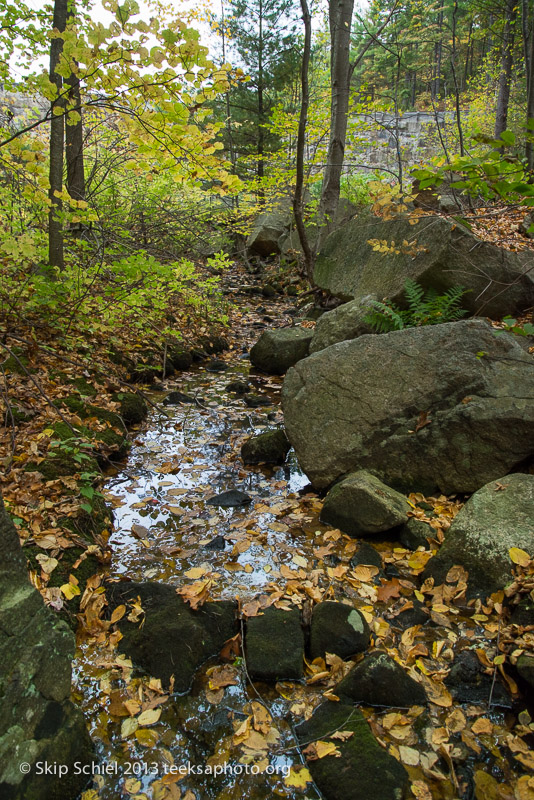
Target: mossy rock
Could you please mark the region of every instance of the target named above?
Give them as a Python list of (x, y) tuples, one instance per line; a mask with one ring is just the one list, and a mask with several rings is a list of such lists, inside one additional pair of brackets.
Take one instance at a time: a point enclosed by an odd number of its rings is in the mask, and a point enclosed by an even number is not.
[(175, 370), (188, 370), (191, 366), (193, 362), (193, 357), (190, 350), (186, 349), (183, 345), (173, 343), (168, 345), (167, 356), (168, 361), (171, 363)]
[[(125, 457), (131, 445), (126, 437), (109, 427), (102, 431), (97, 431), (85, 426), (75, 428), (76, 434), (74, 434), (66, 423), (58, 422), (53, 425), (54, 436), (63, 441), (72, 439), (74, 435), (91, 443), (97, 448), (100, 441), (105, 444), (116, 458), (120, 459)], [(118, 414), (94, 406), (82, 404), (85, 412), (85, 416), (96, 416), (101, 421), (106, 421), (125, 430), (124, 424)], [(102, 460), (97, 452), (97, 460)], [(70, 402), (73, 406), (78, 404)], [(75, 412), (82, 414), (74, 408)]]
[(215, 334), (210, 334), (200, 337), (198, 341), (198, 345), (203, 351), (209, 355), (213, 355), (218, 354), (228, 349), (228, 341), (223, 335), (213, 333)]
[(23, 471), (30, 472), (37, 471), (41, 473), (46, 482), (56, 480), (61, 477), (71, 476), (77, 473), (85, 472), (94, 473), (99, 473), (100, 471), (97, 461), (91, 457), (84, 458), (80, 461), (76, 460), (73, 455), (60, 452), (55, 455), (49, 455), (44, 460), (39, 463), (33, 461), (26, 464)]
[[(309, 720), (297, 726), (296, 733), (301, 746), (319, 740), (334, 741), (341, 754), (338, 759), (330, 756), (309, 762), (308, 767), (325, 800), (399, 800), (406, 796), (409, 778), (405, 768), (376, 741), (363, 714), (349, 704), (326, 702), (319, 706)], [(354, 735), (345, 741), (329, 739), (335, 731), (351, 731)]]
[(12, 424), (23, 424), (30, 421), (35, 415), (35, 413), (21, 408), (15, 405), (11, 405), (10, 411), (6, 410), (4, 416), (3, 423), (6, 427)]
[(127, 426), (139, 424), (145, 420), (148, 412), (148, 407), (146, 402), (140, 394), (132, 392), (119, 392), (112, 395), (112, 400), (119, 403), (120, 406), (119, 413), (124, 422)]
[(70, 382), (79, 392), (82, 396), (91, 397), (95, 397), (97, 394), (97, 389), (84, 378), (82, 377), (78, 377)]
[(4, 372), (13, 373), (20, 375), (24, 375), (28, 373), (33, 373), (37, 370), (30, 368), (30, 364), (29, 360), (22, 352), (19, 348), (14, 348), (13, 351), (14, 355), (10, 355), (2, 364)]
[(280, 428), (267, 430), (251, 437), (244, 442), (241, 449), (241, 456), (244, 463), (252, 465), (264, 463), (269, 464), (280, 464), (284, 462), (291, 446), (283, 429)]

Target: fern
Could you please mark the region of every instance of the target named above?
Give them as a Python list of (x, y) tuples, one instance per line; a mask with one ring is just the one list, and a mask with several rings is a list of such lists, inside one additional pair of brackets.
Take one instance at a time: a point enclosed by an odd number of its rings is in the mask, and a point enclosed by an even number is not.
[(372, 309), (365, 319), (373, 328), (376, 332), (381, 333), (411, 327), (436, 324), (458, 320), (468, 312), (459, 305), (466, 291), (463, 287), (452, 287), (443, 294), (438, 295), (435, 289), (431, 288), (425, 292), (422, 286), (412, 279), (407, 279), (404, 288), (408, 309), (402, 310), (392, 303), (387, 304), (379, 301), (375, 301)]

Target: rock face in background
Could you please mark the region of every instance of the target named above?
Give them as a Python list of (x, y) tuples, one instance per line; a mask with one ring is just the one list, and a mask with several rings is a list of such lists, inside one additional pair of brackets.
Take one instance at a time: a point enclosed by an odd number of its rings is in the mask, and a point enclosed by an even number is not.
[(509, 334), (497, 335), (490, 325), (480, 319), (403, 330), (339, 343), (308, 357), (289, 370), (283, 385), (282, 398), (286, 430), (301, 466), (316, 488), (323, 488), (350, 472), (365, 468), (396, 489), (470, 493), (505, 474), (534, 454), (534, 374), (532, 359)]
[(512, 564), (509, 554), (510, 547), (525, 549), (530, 554), (534, 554), (534, 476), (517, 473), (490, 482), (471, 497), (455, 518), (437, 555), (427, 563), (423, 577), (434, 577), (436, 585), (443, 582), (450, 567), (457, 564), (462, 565), (468, 572), (468, 594), (488, 595), (504, 587), (512, 581)]
[(376, 295), (370, 295), (361, 299), (345, 303), (337, 308), (323, 314), (318, 320), (309, 349), (310, 353), (316, 352), (339, 342), (354, 339), (364, 334), (373, 333), (372, 326), (365, 319), (373, 305), (373, 301), (378, 299)]
[(280, 254), (282, 243), (286, 236), (290, 226), (291, 220), (291, 214), (282, 210), (275, 210), (271, 211), (267, 211), (259, 215), (248, 238), (246, 246), (249, 254), (264, 257)]
[[(17, 533), (0, 499), (0, 797), (4, 800), (62, 800), (75, 797), (88, 781), (87, 776), (74, 775), (74, 763), (91, 764), (92, 747), (82, 714), (70, 701), (71, 683), (71, 664), (75, 647), (74, 636), (66, 624), (55, 617), (29, 582), (26, 561), (21, 550)], [(67, 776), (36, 774), (36, 761), (68, 765), (69, 771)], [(24, 775), (19, 768), (23, 761), (31, 765), (30, 773)]]
[(264, 331), (250, 352), (250, 359), (253, 366), (268, 374), (281, 375), (300, 360), (308, 355), (310, 343), (314, 335), (313, 330), (299, 327), (281, 328)]
[[(453, 286), (462, 286), (471, 291), (462, 298), (462, 306), (471, 312), (496, 318), (509, 314), (513, 315), (534, 305), (534, 275), (532, 271), (534, 256), (530, 253), (512, 253), (479, 240), (461, 225), (437, 216), (421, 216), (417, 225), (410, 225), (408, 217), (401, 216), (386, 221), (374, 216), (363, 216), (352, 220), (329, 236), (317, 260), (314, 275), (316, 284), (343, 300), (359, 300), (374, 292), (380, 299), (402, 301), (404, 284), (407, 278), (414, 279), (426, 288), (432, 287), (441, 292)], [(391, 255), (373, 251), (369, 243), (371, 239), (382, 240), (389, 244), (393, 241), (399, 246), (404, 240), (426, 249), (414, 256), (411, 252)]]

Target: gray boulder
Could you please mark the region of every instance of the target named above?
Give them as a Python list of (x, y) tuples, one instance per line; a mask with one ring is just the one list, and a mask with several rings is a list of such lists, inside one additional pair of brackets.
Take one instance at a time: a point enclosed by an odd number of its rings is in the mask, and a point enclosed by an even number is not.
[[(64, 621), (59, 620), (45, 605), (40, 595), (29, 583), (26, 561), (21, 550), (18, 535), (0, 499), (0, 796), (9, 800), (57, 800), (78, 795), (88, 781), (87, 776), (74, 774), (75, 761), (85, 765), (92, 762), (92, 747), (82, 713), (71, 701), (71, 664), (75, 648), (74, 636)], [(37, 775), (36, 762), (60, 763), (68, 767), (67, 775)], [(20, 765), (26, 763), (30, 768), (27, 774), (21, 771)]]
[(525, 653), (520, 655), (517, 661), (517, 671), (522, 680), (528, 685), (530, 691), (534, 690), (534, 655)]
[(326, 522), (355, 537), (371, 535), (387, 531), (406, 522), (410, 508), (406, 499), (403, 495), (387, 486), (364, 469), (351, 474), (333, 487), (326, 496), (320, 517), (322, 522)]
[(335, 692), (340, 698), (367, 705), (389, 707), (409, 707), (415, 705), (423, 705), (428, 702), (424, 688), (406, 673), (401, 666), (385, 653), (378, 652), (367, 656), (363, 661), (352, 669), (348, 674), (336, 687)]
[(323, 314), (318, 320), (309, 349), (310, 354), (316, 352), (339, 342), (354, 339), (364, 334), (373, 333), (373, 328), (365, 319), (373, 306), (373, 302), (378, 299), (376, 295), (368, 295), (367, 297), (349, 302)]
[[(424, 216), (412, 227), (409, 216), (400, 216), (388, 221), (369, 215), (355, 218), (329, 236), (316, 262), (314, 278), (317, 285), (345, 301), (359, 300), (374, 292), (381, 298), (401, 302), (406, 278), (412, 278), (427, 288), (432, 287), (441, 292), (453, 286), (462, 286), (471, 291), (462, 298), (462, 306), (472, 312), (493, 317), (515, 314), (534, 305), (534, 261), (531, 253), (514, 253), (481, 241), (459, 223), (436, 216)], [(418, 249), (391, 255), (374, 251), (368, 240), (380, 240), (399, 245), (405, 241), (414, 244)]]
[(463, 566), (469, 572), (468, 585), (468, 595), (486, 595), (503, 588), (512, 581), (512, 562), (509, 555), (509, 549), (515, 546), (534, 554), (534, 476), (517, 473), (490, 482), (471, 497), (455, 518), (437, 555), (428, 561), (422, 577), (433, 577), (436, 584), (443, 582), (449, 569), (456, 564)]
[(251, 437), (244, 442), (241, 449), (241, 454), (244, 464), (250, 465), (261, 464), (282, 464), (285, 460), (290, 448), (290, 444), (284, 430), (280, 429), (270, 429)]
[(313, 330), (299, 327), (272, 329), (263, 332), (256, 344), (251, 348), (250, 357), (252, 365), (268, 374), (283, 375), (289, 368), (308, 355), (310, 343), (313, 337)]
[(190, 688), (195, 672), (209, 658), (218, 655), (224, 643), (238, 631), (235, 617), (236, 605), (230, 601), (207, 602), (197, 610), (192, 610), (176, 592), (174, 587), (153, 582), (111, 584), (106, 590), (110, 611), (122, 604), (127, 604), (139, 598), (144, 612), (143, 621), (129, 621), (126, 615), (117, 623), (123, 636), (118, 645), (118, 649), (130, 658), (135, 666), (139, 667), (153, 677), (160, 678), (166, 688), (170, 687), (171, 676), (174, 676), (174, 692), (183, 693)]
[(506, 473), (534, 454), (534, 374), (532, 359), (509, 334), (497, 335), (489, 324), (479, 319), (408, 329), (381, 335), (366, 335), (352, 341), (339, 343), (308, 357), (289, 370), (283, 383), (282, 398), (286, 431), (301, 466), (316, 488), (323, 488), (350, 472), (365, 468), (396, 489), (470, 493)]
[(291, 215), (281, 210), (265, 211), (259, 215), (255, 221), (251, 232), (247, 240), (246, 247), (248, 252), (252, 255), (257, 255), (263, 257), (280, 254), (282, 245), (290, 226), (291, 220)]
[(310, 629), (310, 639), (309, 648), (311, 660), (320, 657), (324, 657), (326, 653), (333, 653), (345, 659), (366, 650), (370, 642), (370, 629), (365, 619), (359, 611), (346, 604), (327, 601), (319, 603), (314, 607)]
[[(408, 786), (408, 775), (404, 767), (376, 741), (364, 716), (359, 710), (348, 704), (327, 702), (319, 706), (310, 719), (296, 727), (297, 738), (303, 746), (318, 741), (333, 741), (342, 755), (338, 758), (330, 756), (308, 762), (307, 766), (323, 797), (327, 800), (403, 800)], [(354, 735), (344, 741), (330, 738), (335, 731), (351, 731)]]
[(300, 679), (304, 673), (304, 636), (299, 609), (285, 610), (269, 607), (259, 616), (248, 618), (245, 637), (245, 646), (247, 670), (252, 679), (270, 682), (288, 679)]

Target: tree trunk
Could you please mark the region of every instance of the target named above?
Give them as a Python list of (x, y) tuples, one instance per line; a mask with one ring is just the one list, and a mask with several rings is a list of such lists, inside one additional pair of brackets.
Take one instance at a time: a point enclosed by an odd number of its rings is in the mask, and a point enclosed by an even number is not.
[[(49, 247), (49, 264), (60, 269), (64, 269), (63, 230), (60, 216), (62, 209), (62, 200), (55, 193), (61, 193), (63, 186), (64, 136), (64, 113), (65, 103), (62, 95), (62, 78), (56, 71), (63, 47), (63, 40), (60, 36), (52, 39), (50, 50), (50, 66), (49, 73), (50, 81), (56, 85), (57, 95), (51, 106), (50, 149), (49, 179), (50, 185), (49, 194), (50, 204), (48, 229)], [(68, 0), (54, 0), (53, 28), (61, 33), (65, 30), (67, 19), (67, 12)]]
[(341, 175), (343, 166), (345, 147), (348, 112), (350, 79), (352, 72), (350, 62), (350, 37), (354, 0), (329, 0), (329, 17), (331, 48), (331, 93), (330, 138), (318, 216), (319, 225), (324, 235), (331, 231), (339, 200)]
[(516, 0), (507, 0), (506, 7), (506, 15), (503, 36), (503, 43), (501, 61), (501, 71), (499, 76), (498, 91), (495, 126), (495, 138), (499, 138), (502, 132), (506, 130), (512, 75), (513, 53), (513, 48), (517, 11)]
[(534, 20), (529, 12), (531, 3), (527, 0), (522, 0), (522, 29), (523, 47), (526, 77), (527, 97), (526, 123), (527, 131), (527, 136), (525, 148), (525, 154), (529, 170), (532, 172), (534, 165), (534, 146), (532, 140), (534, 136), (534, 127), (529, 128), (529, 125), (534, 125)]
[(309, 68), (311, 49), (311, 17), (308, 6), (307, 0), (300, 0), (305, 31), (305, 35), (301, 69), (301, 99), (296, 150), (296, 181), (293, 202), (293, 208), (296, 226), (304, 257), (305, 270), (309, 283), (313, 284), (314, 255), (315, 254), (310, 245), (304, 223), (304, 157), (306, 130), (309, 104)]
[[(65, 151), (67, 172), (67, 190), (71, 198), (75, 200), (85, 200), (84, 148), (83, 133), (83, 124), (81, 104), (80, 82), (76, 74), (72, 73), (66, 81), (70, 88), (68, 94), (69, 104), (79, 116), (78, 118), (72, 111), (67, 113), (65, 133), (66, 147)], [(67, 23), (73, 22), (75, 15), (75, 8), (73, 0), (69, 4)]]
[(263, 96), (264, 90), (263, 79), (264, 81), (263, 68), (263, 4), (260, 0), (259, 11), (258, 72), (258, 113), (257, 164), (257, 175), (260, 187), (259, 192), (260, 199), (264, 200), (264, 192), (262, 182), (264, 174), (264, 100)]

